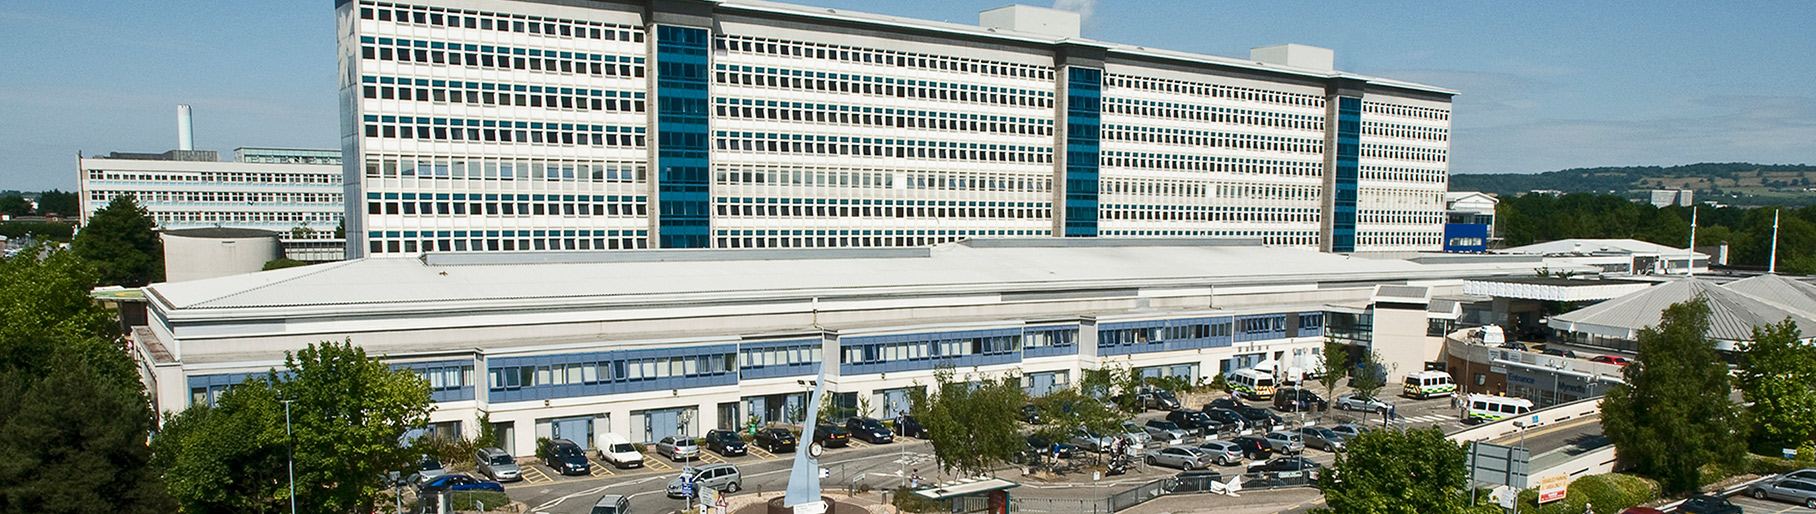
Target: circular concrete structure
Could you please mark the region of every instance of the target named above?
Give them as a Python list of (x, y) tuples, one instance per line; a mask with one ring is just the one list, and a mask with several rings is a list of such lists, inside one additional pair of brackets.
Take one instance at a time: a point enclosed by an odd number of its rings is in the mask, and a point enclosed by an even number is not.
[(165, 278), (167, 282), (179, 282), (256, 272), (262, 270), (265, 263), (283, 256), (277, 232), (265, 230), (233, 228), (197, 228), (161, 231), (161, 238), (164, 246)]

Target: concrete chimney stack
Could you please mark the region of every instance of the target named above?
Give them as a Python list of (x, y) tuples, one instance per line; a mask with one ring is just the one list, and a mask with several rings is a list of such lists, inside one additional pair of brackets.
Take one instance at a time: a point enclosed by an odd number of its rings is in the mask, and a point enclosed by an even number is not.
[(178, 150), (188, 151), (193, 150), (193, 130), (191, 108), (189, 105), (177, 105), (178, 139), (179, 137)]

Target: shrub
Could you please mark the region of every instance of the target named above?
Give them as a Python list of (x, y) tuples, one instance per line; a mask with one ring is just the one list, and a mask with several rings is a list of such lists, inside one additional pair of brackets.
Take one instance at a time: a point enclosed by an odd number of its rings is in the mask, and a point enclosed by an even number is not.
[(1617, 473), (1584, 476), (1570, 483), (1564, 499), (1541, 506), (1537, 505), (1538, 489), (1528, 489), (1521, 492), (1519, 498), (1522, 512), (1538, 514), (1580, 514), (1583, 510), (1585, 503), (1592, 505), (1595, 514), (1615, 514), (1627, 508), (1640, 505), (1658, 498), (1658, 487), (1655, 482), (1633, 475)]
[(535, 454), (537, 458), (547, 460), (552, 456), (552, 439), (544, 437), (539, 437), (536, 441), (536, 452)]
[(913, 493), (913, 489), (907, 488), (895, 489), (891, 500), (892, 504), (902, 511), (906, 512), (923, 513), (951, 512), (951, 506), (949, 501), (940, 501), (930, 500)]

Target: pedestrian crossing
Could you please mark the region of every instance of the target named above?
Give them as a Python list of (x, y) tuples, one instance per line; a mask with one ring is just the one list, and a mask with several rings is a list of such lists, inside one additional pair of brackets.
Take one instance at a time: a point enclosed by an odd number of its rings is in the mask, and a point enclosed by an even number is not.
[(1396, 421), (1401, 421), (1413, 423), (1440, 423), (1459, 420), (1459, 417), (1452, 415), (1436, 415), (1406, 416), (1400, 416), (1395, 418)]

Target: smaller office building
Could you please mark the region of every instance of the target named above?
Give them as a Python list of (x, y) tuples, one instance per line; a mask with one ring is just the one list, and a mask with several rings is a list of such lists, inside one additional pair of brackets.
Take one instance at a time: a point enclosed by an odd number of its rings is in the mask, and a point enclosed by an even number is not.
[(1694, 251), (1630, 239), (1564, 239), (1498, 250), (1496, 253), (1545, 256), (1548, 261), (1593, 266), (1600, 269), (1603, 274), (1654, 275), (1682, 275), (1708, 272), (1709, 255)]

